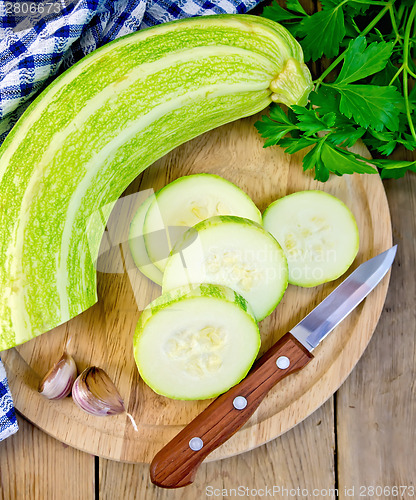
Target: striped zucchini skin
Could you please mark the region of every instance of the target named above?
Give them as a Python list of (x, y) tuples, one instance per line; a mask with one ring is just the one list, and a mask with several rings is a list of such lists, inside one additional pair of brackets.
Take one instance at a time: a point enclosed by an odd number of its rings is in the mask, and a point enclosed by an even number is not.
[[(310, 89), (310, 76), (304, 64), (300, 46), (284, 28), (269, 20), (248, 15), (221, 15), (186, 19), (165, 24), (127, 36), (105, 46), (83, 59), (51, 84), (30, 106), (9, 135), (0, 150), (0, 350), (20, 344), (59, 325), (87, 309), (97, 301), (95, 262), (105, 224), (97, 225), (90, 223), (102, 207), (111, 206), (135, 177), (156, 160), (177, 146), (215, 127), (262, 110), (279, 95), (279, 79), (282, 75), (282, 88), (287, 86), (287, 67), (296, 81), (295, 100), (303, 101)], [(106, 209), (101, 218), (107, 220), (109, 213)]]

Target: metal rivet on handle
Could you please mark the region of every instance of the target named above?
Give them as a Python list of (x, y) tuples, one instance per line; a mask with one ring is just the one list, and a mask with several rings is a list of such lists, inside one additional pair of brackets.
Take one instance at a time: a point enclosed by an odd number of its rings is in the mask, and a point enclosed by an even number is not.
[(199, 451), (203, 446), (203, 442), (201, 438), (197, 437), (193, 437), (189, 442), (189, 447), (194, 451)]
[(290, 361), (288, 357), (284, 356), (279, 356), (281, 357), (277, 358), (276, 363), (277, 367), (282, 370), (288, 368), (290, 365)]
[(247, 400), (245, 397), (241, 396), (236, 396), (233, 401), (233, 405), (235, 409), (240, 410), (244, 409), (247, 405)]

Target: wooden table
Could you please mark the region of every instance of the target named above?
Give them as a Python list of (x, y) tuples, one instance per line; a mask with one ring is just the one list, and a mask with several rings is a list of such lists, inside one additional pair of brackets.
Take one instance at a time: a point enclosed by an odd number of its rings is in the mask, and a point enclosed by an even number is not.
[[(98, 458), (66, 446), (47, 435), (19, 416), (20, 432), (0, 444), (0, 500), (47, 500), (138, 499), (142, 500), (222, 498), (236, 494), (229, 489), (249, 488), (248, 498), (270, 495), (276, 486), (274, 498), (306, 498), (306, 493), (319, 499), (336, 498), (334, 487), (339, 489), (339, 498), (359, 498), (362, 490), (365, 498), (412, 498), (410, 489), (402, 495), (385, 492), (371, 496), (371, 490), (359, 489), (370, 486), (416, 486), (416, 307), (416, 174), (409, 173), (403, 179), (384, 181), (391, 211), (394, 240), (398, 245), (398, 254), (393, 266), (389, 291), (382, 316), (370, 344), (353, 372), (335, 395), (305, 421), (282, 436), (256, 449), (238, 456), (202, 466), (193, 485), (181, 490), (171, 491), (157, 488), (150, 483), (147, 465), (130, 465)], [(395, 156), (410, 159), (413, 155), (403, 151)]]

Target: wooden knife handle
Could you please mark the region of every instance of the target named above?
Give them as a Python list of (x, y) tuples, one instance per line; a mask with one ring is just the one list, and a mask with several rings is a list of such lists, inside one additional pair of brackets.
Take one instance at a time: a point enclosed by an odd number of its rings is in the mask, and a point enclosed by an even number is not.
[(260, 358), (255, 362), (248, 375), (237, 385), (217, 398), (166, 445), (155, 456), (150, 466), (151, 479), (154, 484), (166, 488), (174, 488), (183, 487), (192, 483), (198, 468), (207, 455), (226, 441), (239, 429), (245, 424), (257, 408), (269, 390), (278, 382), (288, 375), (298, 371), (302, 368), (313, 358), (312, 354), (288, 332)]

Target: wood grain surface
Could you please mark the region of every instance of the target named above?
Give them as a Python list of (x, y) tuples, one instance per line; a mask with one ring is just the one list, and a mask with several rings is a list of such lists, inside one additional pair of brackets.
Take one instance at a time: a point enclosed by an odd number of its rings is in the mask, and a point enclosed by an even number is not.
[[(78, 449), (104, 457), (129, 462), (150, 462), (154, 455), (186, 424), (208, 405), (209, 401), (175, 401), (156, 394), (139, 379), (132, 352), (132, 336), (141, 310), (160, 292), (160, 288), (141, 275), (129, 258), (128, 247), (125, 243), (131, 218), (143, 197), (134, 193), (159, 188), (180, 176), (200, 172), (219, 174), (245, 190), (262, 211), (274, 200), (287, 194), (306, 189), (321, 189), (337, 196), (349, 206), (357, 219), (360, 235), (360, 251), (350, 270), (392, 245), (389, 210), (380, 178), (376, 175), (335, 176), (325, 184), (314, 181), (311, 175), (303, 173), (301, 166), (302, 154), (286, 155), (281, 148), (263, 148), (263, 142), (252, 125), (257, 117), (250, 117), (214, 130), (179, 147), (144, 172), (126, 191), (126, 196), (113, 210), (103, 242), (103, 254), (98, 262), (98, 303), (84, 313), (65, 324), (2, 355), (17, 409), (32, 422), (50, 435)], [(233, 437), (209, 456), (208, 460), (222, 458), (249, 450), (281, 434), (304, 419), (332, 395), (354, 367), (370, 339), (382, 309), (388, 285), (388, 275), (362, 304), (315, 350), (315, 358), (302, 372), (286, 379), (273, 389), (247, 424)], [(39, 380), (59, 357), (69, 338), (69, 350), (81, 371), (91, 364), (103, 368), (115, 383), (139, 428), (136, 433), (125, 414), (104, 418), (85, 414), (68, 398), (58, 401), (48, 401), (36, 391)], [(261, 354), (309, 312), (340, 283), (341, 279), (309, 290), (291, 285), (274, 313), (260, 323), (262, 338)]]
[(17, 434), (0, 443), (0, 499), (5, 500), (21, 500), (40, 499), (44, 500), (65, 498), (82, 500), (93, 498), (95, 489), (94, 480), (94, 457), (74, 449), (50, 437), (23, 419), (18, 417), (19, 430)]
[[(398, 252), (392, 268), (392, 277), (383, 313), (372, 340), (356, 368), (336, 395), (336, 428), (338, 444), (338, 465), (340, 498), (346, 499), (345, 488), (354, 488), (357, 497), (364, 486), (387, 486), (383, 494), (377, 493), (373, 498), (415, 498), (407, 488), (403, 494), (395, 497), (393, 493), (388, 494), (388, 487), (416, 485), (416, 278), (416, 174), (411, 173), (402, 179), (384, 181), (392, 217), (394, 243), (398, 243)], [(416, 153), (396, 151), (394, 156), (399, 159), (416, 160)]]

